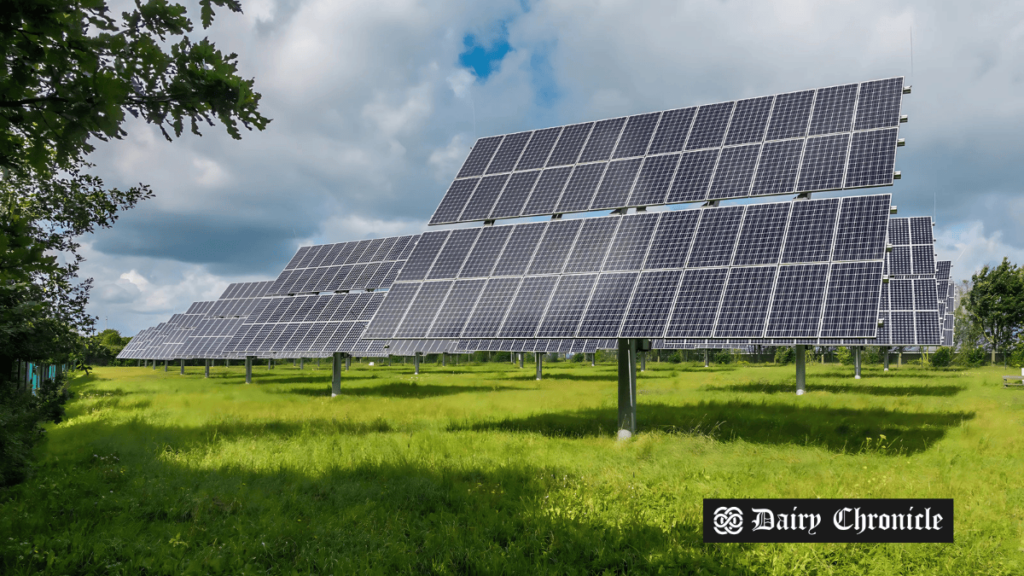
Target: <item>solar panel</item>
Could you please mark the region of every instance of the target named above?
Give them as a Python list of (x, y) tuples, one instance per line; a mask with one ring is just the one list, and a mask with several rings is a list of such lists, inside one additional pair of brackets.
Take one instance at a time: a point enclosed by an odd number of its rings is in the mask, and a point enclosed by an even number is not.
[(806, 192), (812, 192), (892, 185), (903, 92), (903, 77), (637, 115), (479, 139), (430, 221), (431, 225), (515, 217)]
[[(466, 308), (473, 307), (460, 334), (448, 329), (430, 332), (429, 337), (469, 339), (694, 338), (731, 339), (814, 338), (872, 338), (876, 335), (889, 211), (889, 195), (824, 199), (804, 199), (768, 205), (705, 207), (694, 210), (543, 222), (484, 228), (498, 240), (509, 237), (499, 254), (496, 241), (458, 275), (461, 280), (491, 278), (471, 305), (466, 297), (452, 299), (430, 293), (431, 313), (421, 312), (417, 304), (388, 297), (377, 312), (385, 329), (379, 329), (377, 317), (369, 321), (374, 339), (427, 337), (426, 327), (438, 317), (457, 321), (441, 323), (447, 327), (464, 322)], [(400, 279), (394, 286), (410, 291), (423, 282), (423, 291), (437, 282)], [(389, 318), (409, 316), (416, 330), (394, 329)], [(407, 266), (424, 267), (414, 257)], [(499, 235), (497, 228), (512, 229)], [(429, 243), (429, 233), (419, 243)]]

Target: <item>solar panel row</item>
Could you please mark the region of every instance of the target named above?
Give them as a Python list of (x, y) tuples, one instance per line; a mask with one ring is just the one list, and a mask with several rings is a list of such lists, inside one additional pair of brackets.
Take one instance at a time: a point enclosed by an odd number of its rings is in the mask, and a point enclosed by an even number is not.
[(880, 195), (618, 216), (425, 233), (364, 336), (372, 339), (461, 338), (670, 338), (875, 337), (890, 195)]
[(903, 89), (903, 77), (639, 115), (479, 139), (431, 219), (430, 225), (712, 200), (892, 185)]
[(388, 288), (400, 272), (409, 254), (415, 246), (419, 235), (412, 235), (334, 244), (301, 247), (285, 269), (272, 284), (266, 295), (276, 295), (329, 292), (355, 290)]

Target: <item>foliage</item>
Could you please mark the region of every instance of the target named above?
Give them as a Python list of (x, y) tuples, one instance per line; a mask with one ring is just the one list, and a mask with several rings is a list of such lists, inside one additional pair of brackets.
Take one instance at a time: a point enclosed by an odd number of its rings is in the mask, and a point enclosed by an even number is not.
[(946, 367), (951, 364), (953, 357), (953, 353), (950, 347), (939, 347), (935, 352), (930, 355), (930, 362), (933, 367)]
[(845, 346), (836, 348), (835, 353), (835, 357), (838, 362), (843, 365), (853, 365), (853, 354), (850, 348)]
[(713, 362), (717, 364), (728, 364), (732, 363), (735, 359), (732, 350), (724, 349), (721, 350), (713, 351)]
[(65, 409), (64, 405), (69, 396), (66, 386), (66, 372), (55, 379), (44, 381), (34, 394), (19, 393), (13, 390), (14, 382), (0, 383), (0, 487), (13, 485), (22, 482), (30, 470), (30, 456), (33, 448), (44, 435), (40, 422), (60, 423), (64, 417)]
[(776, 364), (785, 365), (794, 362), (794, 356), (795, 352), (793, 347), (776, 347), (774, 360)]
[[(241, 365), (225, 369), (221, 362), (206, 381), (199, 366), (182, 375), (139, 368), (101, 368), (74, 383), (67, 421), (52, 428), (31, 481), (0, 492), (0, 574), (364, 574), (789, 574), (797, 567), (808, 574), (1010, 575), (1024, 572), (1018, 523), (1005, 520), (1024, 516), (1024, 504), (1016, 496), (1024, 457), (1019, 448), (1019, 412), (997, 382), (1002, 369), (943, 371), (867, 367), (859, 382), (834, 366), (807, 365), (807, 396), (793, 395), (792, 367), (686, 366), (651, 362), (638, 381), (638, 434), (628, 442), (615, 441), (615, 365), (546, 365), (545, 381), (535, 382), (532, 371), (501, 363), (442, 370), (431, 365), (413, 377), (411, 365), (386, 367), (355, 364), (343, 377), (342, 397), (329, 398), (329, 369), (257, 366), (253, 385), (244, 386)], [(740, 498), (879, 498), (946, 497), (958, 501), (956, 544), (709, 546), (701, 542), (701, 501), (711, 493)]]
[(1024, 271), (1004, 258), (1000, 265), (994, 268), (985, 267), (978, 273), (972, 276), (972, 286), (969, 297), (966, 301), (966, 309), (981, 328), (992, 353), (992, 362), (995, 363), (995, 353), (999, 351), (1006, 354), (1019, 333), (1024, 329)]
[(955, 365), (966, 367), (975, 367), (980, 366), (986, 362), (986, 352), (984, 348), (980, 346), (975, 347), (969, 347), (961, 348), (953, 359)]

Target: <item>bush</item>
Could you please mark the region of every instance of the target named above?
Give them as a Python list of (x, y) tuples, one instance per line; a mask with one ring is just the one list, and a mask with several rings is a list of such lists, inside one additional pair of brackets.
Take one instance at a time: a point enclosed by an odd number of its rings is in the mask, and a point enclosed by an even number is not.
[(843, 365), (852, 365), (853, 361), (853, 353), (849, 347), (838, 347), (835, 351), (835, 357), (838, 362)]
[(66, 378), (63, 373), (57, 378), (43, 383), (34, 395), (16, 388), (13, 382), (0, 382), (0, 487), (13, 485), (22, 482), (27, 478), (30, 468), (30, 458), (32, 449), (44, 435), (44, 429), (39, 425), (43, 422), (61, 423), (65, 412), (63, 407), (70, 395), (65, 386)]
[(733, 355), (731, 350), (720, 350), (714, 353), (713, 361), (717, 364), (728, 364), (734, 361)]
[(984, 348), (980, 347), (969, 348), (964, 346), (960, 351), (953, 359), (953, 363), (959, 366), (967, 367), (983, 365), (988, 360), (988, 355)]
[(930, 355), (930, 362), (933, 367), (944, 367), (949, 366), (953, 358), (952, 350), (948, 347), (939, 347), (935, 352)]
[(791, 347), (777, 347), (775, 353), (775, 363), (782, 365), (788, 364), (794, 361), (794, 349)]

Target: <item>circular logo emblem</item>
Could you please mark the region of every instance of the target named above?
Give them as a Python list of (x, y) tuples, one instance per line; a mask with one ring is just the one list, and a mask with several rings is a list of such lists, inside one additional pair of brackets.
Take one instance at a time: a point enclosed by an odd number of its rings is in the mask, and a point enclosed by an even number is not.
[(743, 513), (738, 507), (720, 507), (715, 510), (713, 519), (715, 532), (721, 535), (738, 535), (742, 530)]

